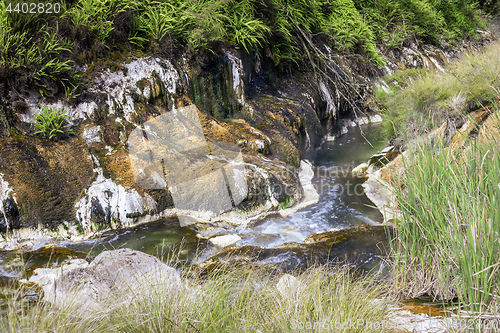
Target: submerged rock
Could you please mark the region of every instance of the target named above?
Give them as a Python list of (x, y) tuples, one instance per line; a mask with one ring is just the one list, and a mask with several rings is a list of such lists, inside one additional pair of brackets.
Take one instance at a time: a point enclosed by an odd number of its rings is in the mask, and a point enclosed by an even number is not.
[(378, 257), (387, 255), (386, 251), (389, 247), (387, 237), (392, 231), (391, 227), (363, 225), (342, 230), (310, 235), (303, 244), (297, 243), (284, 244), (276, 248), (267, 248), (249, 245), (226, 248), (199, 264), (199, 268), (208, 271), (224, 265), (234, 266), (247, 265), (255, 265), (267, 267), (272, 271), (292, 271), (298, 269), (305, 269), (312, 265), (338, 261), (350, 265), (363, 267), (367, 269), (376, 262)]
[(217, 236), (209, 239), (209, 242), (216, 246), (223, 248), (233, 245), (242, 239), (241, 238), (241, 237), (237, 235), (223, 235), (221, 236)]

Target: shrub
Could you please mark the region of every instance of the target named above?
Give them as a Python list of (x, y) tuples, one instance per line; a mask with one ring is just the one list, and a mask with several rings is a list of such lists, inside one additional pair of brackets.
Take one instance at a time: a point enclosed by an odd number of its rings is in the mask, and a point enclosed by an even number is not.
[[(264, 48), (269, 50), (276, 66), (281, 69), (292, 64), (313, 67), (311, 63), (323, 57), (314, 49), (324, 45), (337, 51), (363, 54), (377, 65), (382, 65), (383, 61), (377, 50), (377, 43), (397, 47), (401, 46), (402, 41), (416, 37), (438, 45), (443, 38), (453, 41), (462, 38), (466, 34), (474, 34), (475, 27), (481, 24), (472, 0), (389, 0), (337, 0), (333, 1), (317, 0), (178, 0), (149, 2), (142, 0), (77, 0), (63, 4), (61, 13), (57, 15), (6, 13), (4, 0), (0, 4), (0, 68), (13, 69), (24, 69), (33, 74), (41, 93), (48, 95), (52, 89), (46, 85), (54, 82), (61, 88), (71, 85), (75, 87), (73, 59), (85, 52), (91, 52), (94, 59), (124, 46), (117, 44), (113, 36), (123, 38), (128, 35), (129, 46), (156, 52), (167, 35), (177, 45), (213, 51), (222, 43), (251, 52)], [(57, 27), (64, 24), (64, 30)]]

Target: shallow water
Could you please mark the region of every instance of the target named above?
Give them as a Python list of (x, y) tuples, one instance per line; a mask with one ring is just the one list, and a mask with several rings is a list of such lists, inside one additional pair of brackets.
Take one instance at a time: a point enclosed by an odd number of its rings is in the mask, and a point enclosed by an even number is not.
[[(350, 128), (348, 133), (333, 141), (324, 143), (317, 151), (311, 161), (314, 165), (315, 175), (313, 182), (320, 195), (320, 201), (287, 217), (273, 216), (265, 219), (253, 227), (246, 229), (239, 228), (214, 230), (214, 235), (218, 232), (239, 234), (242, 240), (235, 245), (251, 245), (271, 248), (290, 242), (301, 243), (311, 234), (365, 224), (378, 224), (383, 221), (381, 214), (371, 204), (363, 192), (362, 184), (363, 180), (352, 176), (350, 171), (360, 163), (367, 161), (371, 155), (381, 150), (386, 144), (378, 125), (370, 124), (360, 127)], [(164, 258), (175, 253), (180, 261), (191, 261), (197, 253), (207, 247), (207, 242), (196, 237), (196, 232), (186, 227), (181, 227), (175, 217), (131, 228), (107, 232), (99, 238), (75, 243), (66, 241), (52, 243), (59, 247), (44, 248), (49, 242), (41, 242), (28, 251), (22, 253), (14, 252), (0, 252), (0, 276), (19, 277), (29, 273), (36, 267), (53, 266), (68, 258), (91, 258), (106, 250), (126, 247)], [(203, 257), (214, 252), (209, 250)], [(363, 252), (362, 248), (355, 250)]]
[(278, 216), (269, 217), (248, 230), (240, 230), (240, 236), (244, 238), (236, 245), (253, 245), (267, 247), (274, 247), (289, 242), (302, 242), (311, 234), (329, 231), (333, 229), (342, 229), (363, 224), (380, 224), (383, 220), (382, 216), (365, 195), (362, 187), (363, 179), (352, 176), (352, 169), (361, 163), (365, 162), (374, 154), (378, 152), (388, 144), (381, 133), (380, 125), (368, 124), (361, 127), (350, 128), (348, 133), (333, 141), (327, 142), (317, 151), (312, 161), (315, 172), (313, 183), (320, 196), (320, 201), (316, 204), (305, 208), (285, 218)]

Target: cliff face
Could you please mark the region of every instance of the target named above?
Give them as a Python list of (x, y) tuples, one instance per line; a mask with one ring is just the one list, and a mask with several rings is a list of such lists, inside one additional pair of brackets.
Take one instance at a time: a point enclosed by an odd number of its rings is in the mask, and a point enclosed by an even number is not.
[[(43, 236), (77, 239), (111, 228), (131, 226), (175, 214), (187, 214), (197, 222), (213, 222), (221, 220), (238, 225), (245, 225), (279, 209), (279, 202), (297, 203), (303, 194), (298, 175), (298, 167), (302, 154), (318, 146), (322, 135), (321, 123), (315, 110), (321, 102), (305, 94), (302, 100), (277, 97), (265, 93), (244, 94), (248, 78), (241, 60), (234, 51), (227, 51), (213, 59), (209, 70), (182, 57), (174, 61), (161, 58), (145, 57), (115, 64), (112, 68), (81, 68), (88, 80), (83, 93), (72, 103), (63, 100), (47, 101), (33, 93), (26, 101), (29, 106), (25, 112), (19, 115), (16, 123), (17, 133), (0, 139), (1, 212), (0, 231), (10, 240), (23, 240)], [(190, 107), (194, 107), (207, 142), (232, 143), (241, 153), (241, 159), (237, 161), (242, 167), (246, 189), (244, 197), (233, 204), (233, 208), (223, 212), (191, 211), (177, 208), (168, 188), (146, 188), (137, 182), (131, 163), (129, 137), (134, 130), (148, 128), (148, 123), (174, 110)], [(69, 124), (75, 131), (75, 135), (55, 140), (51, 140), (34, 135), (36, 118), (42, 107), (66, 109)], [(302, 92), (308, 88), (302, 84)]]
[[(208, 59), (201, 59), (183, 54), (174, 59), (151, 56), (102, 62), (78, 68), (86, 82), (78, 97), (63, 99), (46, 99), (34, 91), (21, 98), (24, 107), (9, 115), (0, 143), (0, 231), (5, 237), (4, 247), (13, 247), (11, 240), (27, 240), (39, 237), (60, 237), (79, 239), (110, 228), (126, 227), (176, 214), (191, 216), (198, 229), (220, 220), (239, 225), (246, 225), (280, 209), (280, 202), (292, 207), (301, 200), (303, 193), (298, 174), (299, 162), (321, 144), (323, 136), (336, 131), (337, 119), (344, 116), (357, 116), (373, 107), (370, 93), (373, 78), (399, 68), (421, 66), (443, 66), (453, 54), (430, 47), (410, 45), (397, 53), (387, 53), (387, 67), (362, 66), (354, 60), (347, 60), (330, 53), (326, 66), (337, 71), (332, 80), (313, 72), (286, 74), (275, 72), (267, 59), (226, 49)], [(161, 116), (189, 106), (194, 107), (207, 142), (232, 143), (241, 153), (241, 158), (236, 161), (243, 171), (246, 189), (241, 200), (232, 201), (231, 209), (218, 212), (197, 212), (179, 208), (168, 188), (146, 188), (138, 185), (131, 162), (129, 137), (134, 130), (147, 130), (147, 123)], [(68, 124), (76, 133), (53, 141), (35, 134), (36, 115), (46, 106), (64, 109), (68, 115)]]

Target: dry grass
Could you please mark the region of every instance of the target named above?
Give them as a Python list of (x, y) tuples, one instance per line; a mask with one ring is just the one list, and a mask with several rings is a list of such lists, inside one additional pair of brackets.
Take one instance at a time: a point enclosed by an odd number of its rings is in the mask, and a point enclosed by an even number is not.
[[(319, 325), (315, 331), (331, 332), (332, 323), (355, 322), (360, 319), (369, 322), (380, 322), (386, 320), (388, 301), (383, 296), (384, 286), (375, 286), (375, 277), (357, 277), (347, 269), (322, 266), (312, 268), (302, 273), (295, 274), (299, 282), (291, 287), (288, 292), (282, 293), (275, 287), (279, 277), (268, 276), (264, 271), (257, 269), (220, 269), (204, 277), (190, 269), (185, 287), (173, 291), (165, 286), (160, 285), (131, 299), (129, 306), (104, 303), (101, 309), (82, 311), (77, 299), (63, 308), (56, 308), (50, 304), (40, 302), (30, 305), (17, 300), (10, 303), (0, 325), (1, 332), (189, 332), (291, 332), (308, 323)], [(360, 327), (357, 332), (378, 332), (374, 327)], [(347, 325), (344, 329), (335, 330), (341, 332), (350, 332)]]

